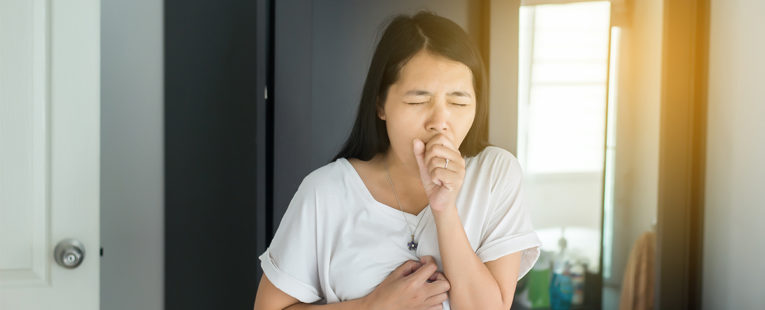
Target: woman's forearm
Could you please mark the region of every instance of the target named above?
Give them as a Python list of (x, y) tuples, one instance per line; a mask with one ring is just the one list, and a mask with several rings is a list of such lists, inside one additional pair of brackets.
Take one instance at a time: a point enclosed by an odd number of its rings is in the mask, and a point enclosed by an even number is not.
[(357, 309), (361, 310), (365, 310), (369, 309), (366, 303), (365, 299), (361, 298), (342, 302), (320, 305), (302, 303), (298, 303), (285, 308), (285, 310), (349, 310), (353, 310)]
[(475, 253), (470, 245), (460, 219), (456, 207), (452, 206), (438, 214), (434, 213), (434, 218), (437, 226), (439, 247), (444, 273), (450, 283), (449, 300), (451, 308), (456, 310), (471, 309), (501, 309), (503, 305), (502, 295), (499, 286), (491, 273)]

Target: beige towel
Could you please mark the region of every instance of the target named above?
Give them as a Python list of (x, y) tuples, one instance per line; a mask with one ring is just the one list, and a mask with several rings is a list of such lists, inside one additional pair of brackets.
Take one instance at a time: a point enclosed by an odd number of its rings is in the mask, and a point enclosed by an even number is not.
[(655, 244), (655, 233), (651, 230), (641, 235), (635, 243), (631, 252), (625, 271), (622, 284), (622, 290), (620, 298), (620, 310), (642, 310), (653, 309), (654, 303), (654, 278)]

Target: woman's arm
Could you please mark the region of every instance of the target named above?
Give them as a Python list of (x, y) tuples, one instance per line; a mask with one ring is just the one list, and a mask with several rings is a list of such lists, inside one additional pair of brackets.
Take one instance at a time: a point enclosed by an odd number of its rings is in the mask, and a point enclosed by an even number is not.
[(299, 310), (314, 309), (331, 310), (358, 309), (362, 310), (367, 309), (364, 298), (344, 302), (322, 305), (317, 305), (301, 303), (299, 300), (283, 292), (272, 284), (265, 275), (262, 275), (255, 301), (254, 310)]
[(516, 280), (521, 258), (516, 252), (511, 259), (505, 261), (512, 262), (512, 266), (502, 268), (502, 270), (515, 270), (515, 274), (493, 275), (491, 271), (480, 259), (475, 253), (470, 245), (455, 206), (451, 206), (440, 212), (433, 214), (437, 226), (439, 247), (445, 276), (450, 280), (451, 288), (449, 295), (451, 309), (509, 309), (511, 304), (515, 286), (513, 281), (501, 281), (506, 284), (501, 286), (494, 276)]
[(343, 310), (366, 309), (362, 299), (354, 300), (336, 303), (322, 305), (318, 305), (301, 303), (296, 304), (289, 307), (284, 310), (304, 310), (308, 309), (337, 310)]

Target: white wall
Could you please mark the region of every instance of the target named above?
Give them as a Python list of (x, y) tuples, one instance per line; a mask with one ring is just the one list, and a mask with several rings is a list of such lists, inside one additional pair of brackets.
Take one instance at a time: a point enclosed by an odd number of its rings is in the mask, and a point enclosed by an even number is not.
[(762, 287), (765, 280), (765, 197), (765, 161), (765, 95), (765, 37), (762, 32), (765, 27), (765, 1), (745, 0), (711, 0), (708, 100), (708, 110), (706, 184), (703, 255), (703, 309), (762, 309), (765, 304), (765, 292)]
[(127, 309), (162, 309), (164, 305), (164, 258), (163, 101), (163, 0), (124, 1), (104, 0), (101, 4), (101, 112), (101, 239), (104, 254), (101, 260), (101, 308), (110, 310)]

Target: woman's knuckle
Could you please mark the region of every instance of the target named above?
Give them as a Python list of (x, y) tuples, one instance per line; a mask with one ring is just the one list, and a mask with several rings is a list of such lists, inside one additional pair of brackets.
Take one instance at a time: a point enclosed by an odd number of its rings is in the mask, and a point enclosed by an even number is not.
[(438, 267), (435, 263), (429, 263), (426, 268), (427, 268), (428, 274), (432, 274), (436, 272)]
[(435, 162), (436, 158), (437, 157), (431, 157), (428, 161), (428, 165), (431, 165), (432, 166), (436, 164)]
[(405, 283), (405, 285), (406, 289), (410, 291), (415, 289), (417, 286), (417, 285), (414, 280), (410, 280)]

